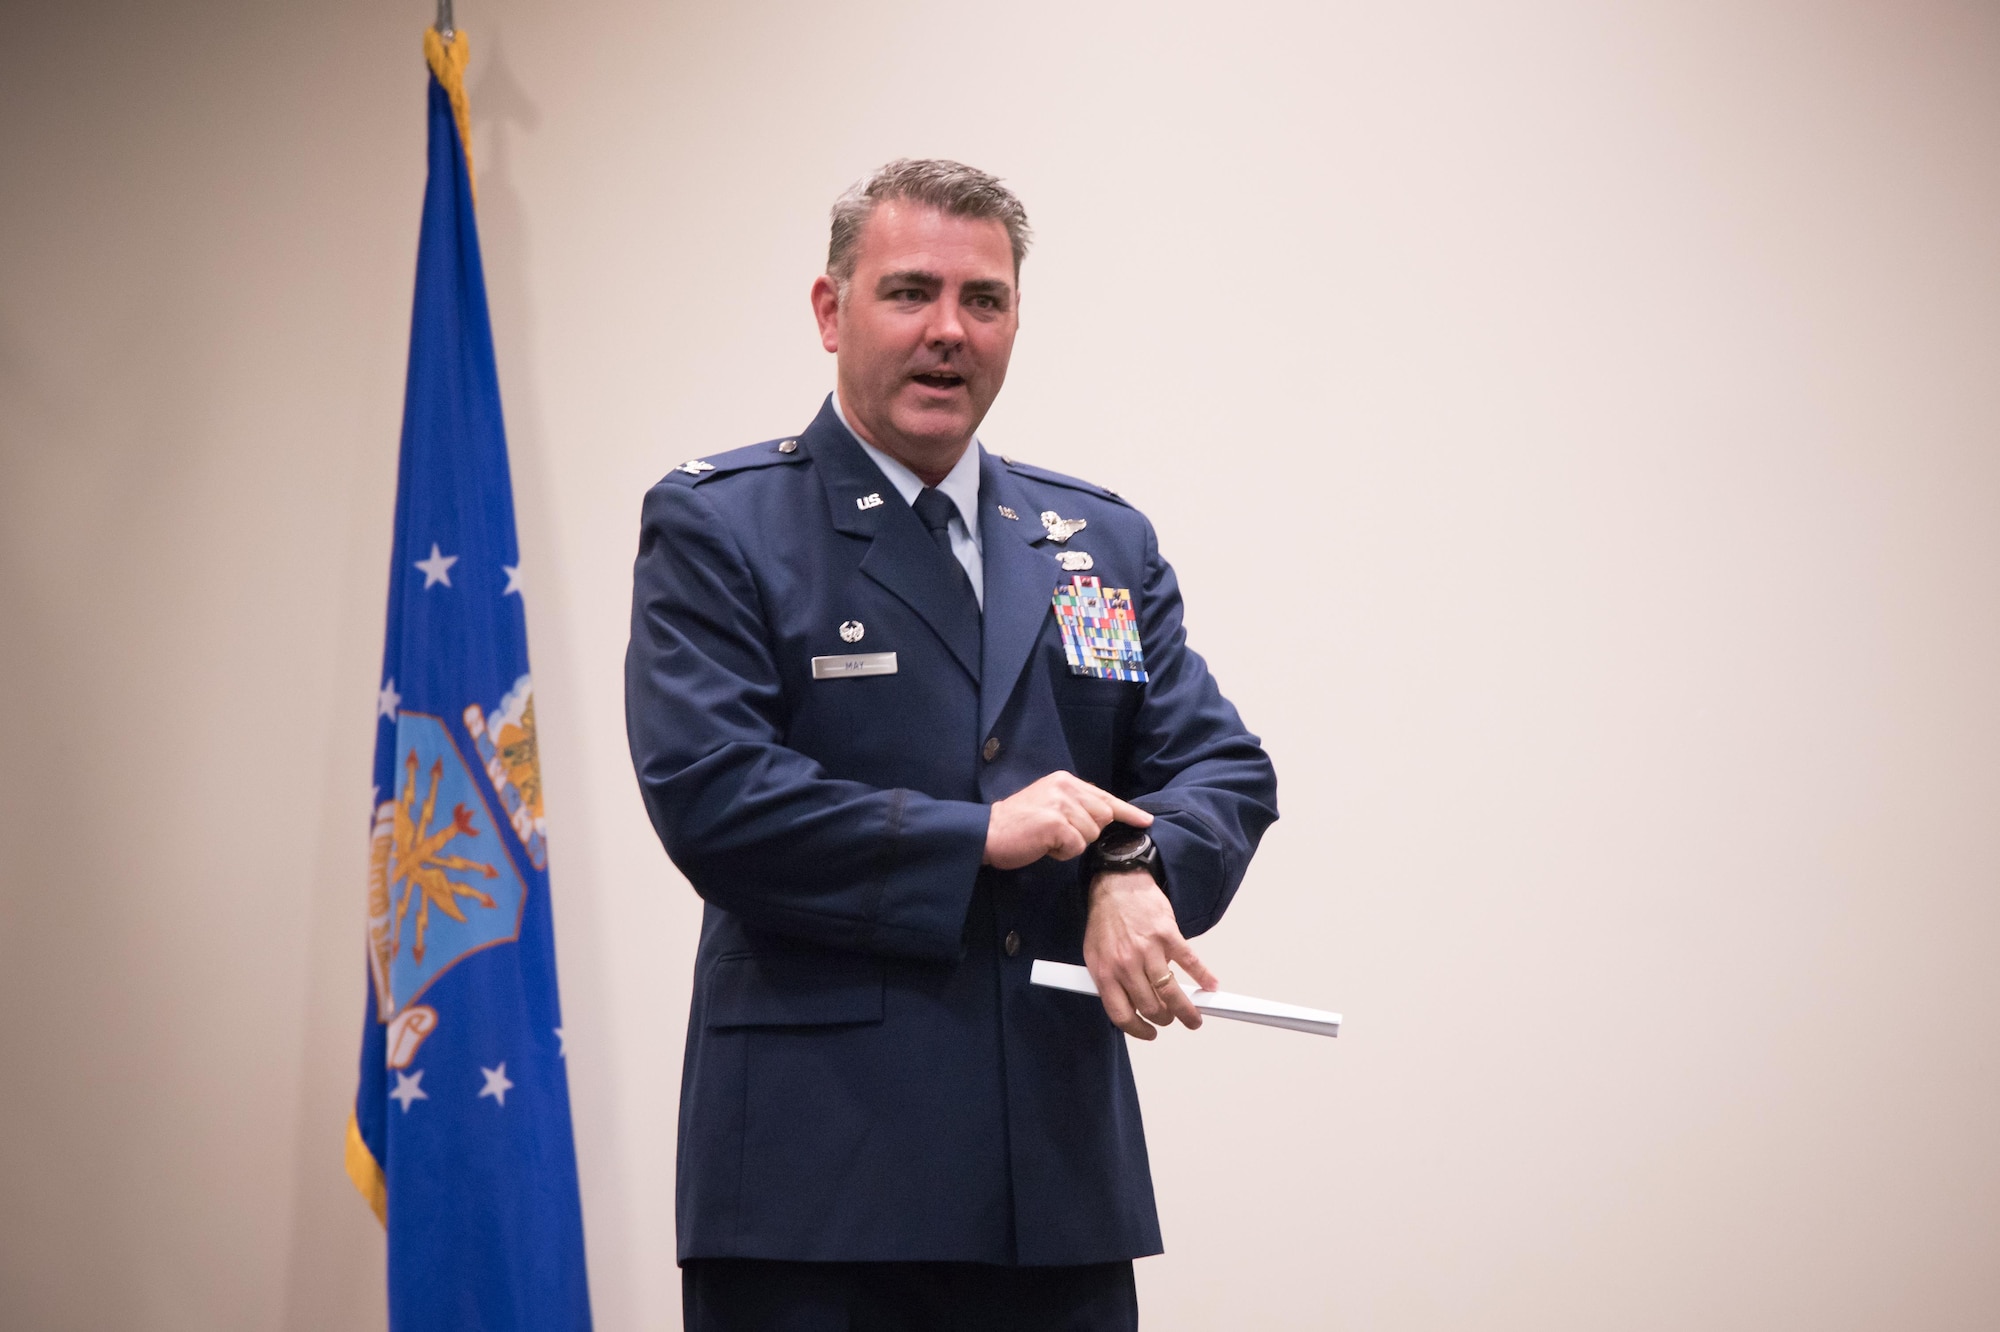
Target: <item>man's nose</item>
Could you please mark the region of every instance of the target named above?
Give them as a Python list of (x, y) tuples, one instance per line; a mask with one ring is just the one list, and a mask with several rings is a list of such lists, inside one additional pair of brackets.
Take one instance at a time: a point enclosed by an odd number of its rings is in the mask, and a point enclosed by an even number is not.
[(932, 304), (932, 317), (928, 333), (928, 343), (933, 346), (959, 346), (965, 341), (958, 303), (955, 299), (942, 299)]

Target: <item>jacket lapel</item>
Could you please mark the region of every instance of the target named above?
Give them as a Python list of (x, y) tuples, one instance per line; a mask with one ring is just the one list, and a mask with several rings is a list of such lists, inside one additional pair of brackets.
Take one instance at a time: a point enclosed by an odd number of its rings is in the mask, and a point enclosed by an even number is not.
[[(860, 567), (863, 572), (901, 600), (931, 628), (976, 684), (980, 678), (982, 625), (979, 607), (967, 596), (954, 570), (944, 563), (928, 532), (896, 489), (840, 422), (829, 400), (800, 440), (823, 478), (832, 524), (838, 531), (871, 541)], [(857, 502), (872, 494), (882, 501), (863, 510)]]
[[(1049, 618), (1057, 575), (1049, 559), (1031, 544), (1044, 535), (1030, 500), (1015, 485), (1011, 474), (981, 449), (980, 523), (984, 579), (984, 635), (981, 679), (981, 735), (991, 734)], [(1003, 504), (1022, 517), (1009, 521), (999, 511)]]

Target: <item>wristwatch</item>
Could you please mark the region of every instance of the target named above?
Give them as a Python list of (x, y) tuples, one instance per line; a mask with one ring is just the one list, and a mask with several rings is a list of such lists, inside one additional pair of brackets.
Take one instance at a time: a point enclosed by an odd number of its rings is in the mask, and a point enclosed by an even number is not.
[(1159, 849), (1147, 832), (1127, 825), (1115, 824), (1101, 835), (1085, 852), (1086, 881), (1100, 873), (1142, 871), (1151, 875), (1156, 883), (1163, 883), (1163, 870)]

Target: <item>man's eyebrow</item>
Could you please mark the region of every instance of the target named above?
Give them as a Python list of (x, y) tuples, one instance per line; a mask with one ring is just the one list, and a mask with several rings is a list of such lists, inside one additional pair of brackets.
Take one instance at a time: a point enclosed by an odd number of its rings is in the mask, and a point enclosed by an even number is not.
[(973, 295), (986, 295), (1009, 296), (1012, 291), (1011, 285), (1003, 280), (993, 279), (980, 279), (965, 282), (960, 289), (963, 293)]
[(937, 274), (921, 270), (900, 270), (884, 274), (878, 281), (877, 288), (878, 292), (888, 290), (896, 287), (913, 285), (933, 288), (942, 287), (943, 281)]

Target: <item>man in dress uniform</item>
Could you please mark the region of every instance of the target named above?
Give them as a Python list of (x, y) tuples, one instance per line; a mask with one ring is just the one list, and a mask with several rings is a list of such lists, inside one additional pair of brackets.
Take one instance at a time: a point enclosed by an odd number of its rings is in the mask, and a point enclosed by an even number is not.
[[(681, 1095), (676, 1217), (688, 1329), (1132, 1329), (1138, 1324), (1131, 1261), (1162, 1249), (1126, 1036), (1151, 1040), (1161, 1024), (1201, 1025), (1172, 968), (1211, 988), (1216, 981), (1186, 942), (1218, 921), (1276, 811), (1273, 766), (1185, 639), (1178, 585), (1147, 520), (1111, 490), (986, 451), (973, 436), (1002, 385), (1016, 332), (1028, 220), (1018, 200), (992, 176), (954, 162), (901, 160), (884, 167), (835, 203), (827, 269), (811, 290), (823, 345), (836, 356), (836, 390), (803, 433), (681, 463), (645, 497), (627, 672), (628, 734), (645, 802), (668, 854), (705, 900)], [(1085, 963), (1101, 1001), (1029, 984), (1035, 958)]]

